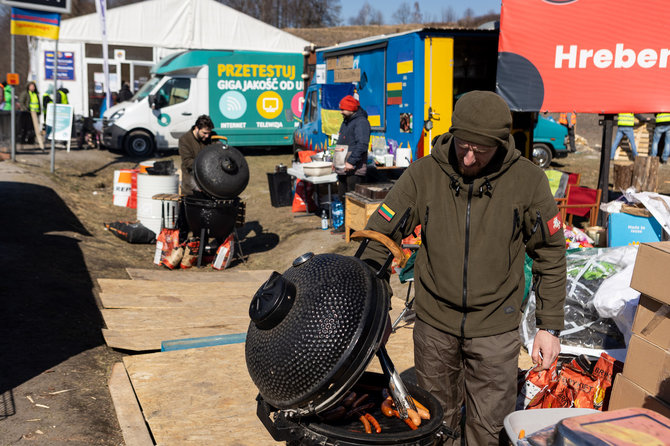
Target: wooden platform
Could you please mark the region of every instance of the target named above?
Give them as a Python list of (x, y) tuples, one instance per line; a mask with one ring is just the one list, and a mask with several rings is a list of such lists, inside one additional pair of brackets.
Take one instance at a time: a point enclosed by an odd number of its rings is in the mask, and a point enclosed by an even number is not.
[(97, 279), (100, 290), (99, 297), (103, 307), (101, 311), (106, 327), (102, 331), (107, 345), (113, 348), (137, 352), (158, 351), (163, 341), (220, 335), (246, 333), (249, 323), (248, 310), (251, 299), (260, 286), (271, 274), (270, 270), (209, 272), (127, 269), (131, 280), (108, 279)]

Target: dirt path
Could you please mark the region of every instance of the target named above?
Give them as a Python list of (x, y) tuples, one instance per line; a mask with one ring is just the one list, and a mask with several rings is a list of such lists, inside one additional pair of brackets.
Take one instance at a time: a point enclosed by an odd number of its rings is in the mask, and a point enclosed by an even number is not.
[[(152, 263), (153, 245), (130, 245), (116, 238), (103, 228), (103, 222), (136, 219), (136, 210), (112, 206), (113, 170), (134, 167), (137, 161), (104, 151), (57, 151), (55, 176), (49, 173), (49, 155), (34, 149), (19, 149), (16, 163), (0, 161), (0, 248), (0, 259), (4, 271), (0, 293), (0, 359), (0, 446), (19, 444), (28, 441), (37, 445), (124, 445), (107, 386), (111, 365), (125, 354), (106, 347), (100, 333), (101, 321), (96, 294), (96, 278), (128, 278), (125, 267), (156, 268)], [(290, 164), (291, 153), (246, 153), (251, 175), (249, 186), (241, 196), (247, 206), (242, 248), (248, 259), (245, 264), (237, 263), (232, 268), (285, 270), (296, 256), (308, 251), (352, 254), (356, 246), (344, 244), (342, 237), (320, 229), (318, 217), (296, 218), (289, 207), (273, 208), (270, 204), (267, 175), (278, 163)], [(594, 187), (597, 183), (599, 155), (590, 145), (578, 147), (579, 152), (554, 162), (553, 168), (582, 173), (582, 184)], [(660, 192), (670, 195), (670, 165), (662, 165), (659, 174)], [(202, 267), (201, 273), (217, 273), (209, 267)], [(179, 160), (174, 154), (163, 159)]]

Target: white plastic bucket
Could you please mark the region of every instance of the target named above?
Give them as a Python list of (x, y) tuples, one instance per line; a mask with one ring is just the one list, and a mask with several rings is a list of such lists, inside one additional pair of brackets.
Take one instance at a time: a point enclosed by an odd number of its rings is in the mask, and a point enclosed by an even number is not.
[(113, 191), (113, 204), (116, 206), (136, 208), (137, 188), (137, 170), (133, 169), (114, 170)]
[(176, 216), (178, 211), (176, 201), (164, 201), (151, 199), (155, 194), (178, 194), (179, 180), (178, 175), (159, 175), (137, 174), (137, 218), (143, 225), (151, 230), (157, 235), (160, 233), (163, 214), (166, 218)]

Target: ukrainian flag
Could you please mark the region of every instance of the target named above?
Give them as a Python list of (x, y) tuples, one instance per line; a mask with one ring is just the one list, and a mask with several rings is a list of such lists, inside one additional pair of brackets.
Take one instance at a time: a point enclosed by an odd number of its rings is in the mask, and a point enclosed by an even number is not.
[(54, 40), (58, 40), (59, 35), (60, 15), (59, 13), (44, 12), (18, 8), (12, 8), (11, 13), (11, 34), (16, 35), (23, 35), (40, 37)]

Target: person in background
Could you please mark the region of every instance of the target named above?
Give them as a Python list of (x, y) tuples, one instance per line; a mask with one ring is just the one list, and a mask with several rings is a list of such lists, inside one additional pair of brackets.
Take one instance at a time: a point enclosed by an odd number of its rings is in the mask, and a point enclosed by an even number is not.
[(348, 150), (343, 171), (338, 172), (338, 193), (342, 201), (344, 198), (344, 194), (355, 189), (355, 185), (363, 182), (367, 171), (367, 159), (370, 136), (370, 125), (368, 121), (368, 116), (365, 110), (360, 107), (359, 101), (349, 94), (340, 101), (339, 106), (343, 118), (338, 137), (338, 144), (348, 146)]
[(20, 94), (19, 101), (19, 107), (21, 111), (20, 118), (20, 130), (18, 138), (20, 143), (34, 144), (35, 140), (35, 131), (31, 115), (31, 112), (36, 112), (39, 120), (39, 114), (41, 110), (39, 93), (35, 83), (31, 81), (27, 85), (25, 91)]
[[(554, 363), (560, 350), (559, 332), (564, 326), (564, 305), (566, 294), (565, 241), (559, 212), (545, 173), (517, 150), (511, 133), (512, 119), (510, 109), (499, 95), (487, 91), (471, 91), (460, 97), (456, 103), (449, 132), (437, 137), (431, 154), (412, 163), (397, 181), (378, 209), (369, 219), (366, 228), (390, 236), (404, 216), (408, 216), (407, 224), (392, 236), (397, 244), (421, 225), (421, 244), (415, 259), (415, 291), (414, 360), (418, 385), (433, 394), (444, 408), (444, 421), (455, 433), (460, 430), (463, 404), (465, 408), (465, 432), (461, 434), (471, 446), (496, 446), (502, 443), (504, 417), (515, 410), (520, 339), (518, 333), (524, 296), (524, 259), (526, 254), (534, 260), (532, 271), (537, 302), (534, 321), (539, 330), (535, 336), (531, 356), (538, 369), (546, 370)], [(377, 270), (384, 264), (389, 249), (372, 239), (361, 258)], [(461, 444), (458, 439), (444, 444)]]
[(576, 112), (570, 112), (568, 113), (560, 113), (559, 118), (559, 123), (567, 128), (568, 132), (569, 144), (569, 148), (570, 152), (576, 152), (575, 132), (576, 122)]
[[(112, 92), (110, 95), (110, 108), (119, 103), (119, 96), (116, 92)], [(103, 119), (104, 112), (107, 110), (107, 101), (103, 98), (100, 109), (99, 118)]]
[(654, 129), (651, 152), (650, 157), (656, 157), (658, 153), (658, 146), (662, 135), (664, 135), (664, 148), (662, 153), (660, 162), (664, 164), (667, 163), (670, 156), (670, 113), (663, 112), (655, 114), (655, 121), (656, 125)]
[(54, 89), (53, 85), (48, 85), (47, 89), (42, 98), (42, 106), (44, 121), (46, 123), (47, 106), (48, 104), (53, 102), (52, 96), (54, 93)]
[(56, 95), (56, 102), (60, 104), (65, 104), (63, 105), (69, 104), (68, 96), (69, 92), (69, 91), (66, 87), (61, 87), (57, 90)]
[(611, 148), (611, 160), (614, 160), (617, 147), (625, 135), (628, 140), (632, 151), (633, 158), (637, 158), (637, 152), (634, 132), (635, 118), (642, 122), (647, 122), (650, 120), (638, 114), (630, 113), (619, 113), (617, 116), (617, 132)]
[(129, 84), (127, 82), (123, 82), (122, 87), (118, 93), (118, 101), (119, 103), (123, 102), (128, 101), (133, 97), (133, 93), (131, 92)]
[(12, 106), (11, 102), (12, 96), (12, 87), (6, 79), (3, 90), (4, 94), (4, 101), (3, 110), (10, 111)]
[(208, 115), (200, 115), (195, 122), (191, 129), (179, 138), (178, 145), (178, 149), (181, 160), (181, 171), (182, 175), (181, 180), (181, 190), (183, 196), (191, 195), (195, 192), (200, 192), (195, 180), (193, 173), (193, 166), (195, 158), (205, 146), (211, 144), (211, 137), (214, 133), (213, 132), (214, 125), (211, 119)]

